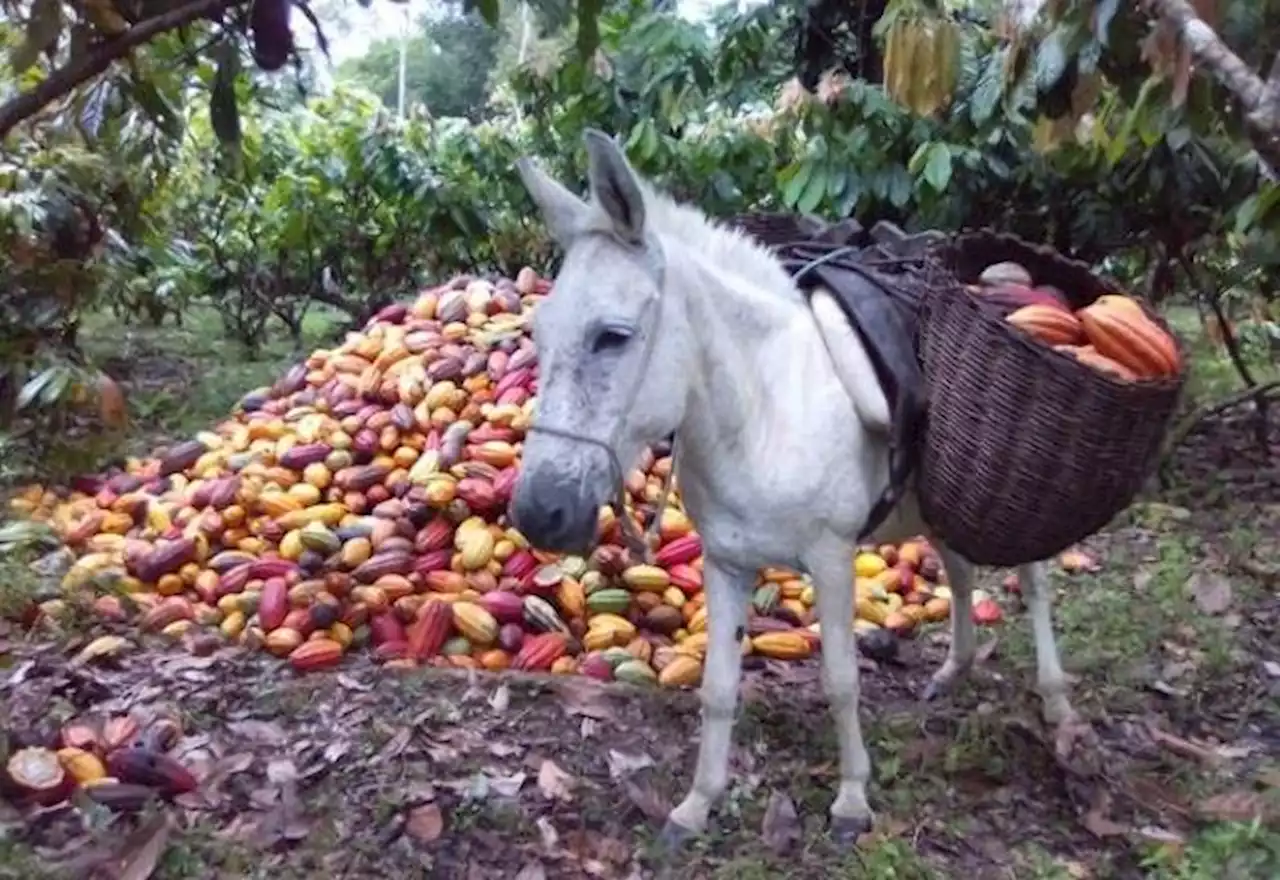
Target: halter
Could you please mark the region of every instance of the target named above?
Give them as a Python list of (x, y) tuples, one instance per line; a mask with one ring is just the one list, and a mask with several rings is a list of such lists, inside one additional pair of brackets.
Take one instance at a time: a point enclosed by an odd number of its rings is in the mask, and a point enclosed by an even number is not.
[(661, 298), (665, 280), (665, 258), (652, 236), (641, 246), (615, 238), (616, 242), (640, 256), (658, 292), (645, 303), (643, 311), (654, 310), (653, 324), (643, 341), (642, 356), (636, 379), (631, 385), (626, 397), (622, 416), (610, 437), (605, 440), (560, 428), (531, 423), (526, 433), (538, 432), (595, 446), (605, 452), (610, 466), (612, 482), (616, 488), (613, 503), (626, 547), (637, 558), (648, 564), (654, 563), (652, 540), (659, 530), (663, 513), (667, 506), (675, 472), (674, 465), (676, 450), (675, 434), (670, 435), (672, 467), (664, 480), (653, 520), (644, 532), (640, 531), (627, 513), (626, 500), (625, 472), (615, 449), (647, 374), (647, 369), (652, 357), (661, 323)]

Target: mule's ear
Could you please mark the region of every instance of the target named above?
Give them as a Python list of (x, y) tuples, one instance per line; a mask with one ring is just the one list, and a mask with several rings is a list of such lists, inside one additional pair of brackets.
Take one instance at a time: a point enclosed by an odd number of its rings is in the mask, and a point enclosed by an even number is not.
[(551, 177), (531, 158), (524, 157), (516, 161), (516, 168), (527, 190), (541, 213), (551, 235), (562, 247), (566, 247), (581, 226), (584, 216), (591, 210), (589, 205)]
[(625, 241), (638, 245), (644, 243), (645, 213), (644, 198), (635, 174), (622, 151), (611, 137), (597, 129), (587, 129), (584, 135), (589, 162), (588, 177), (591, 192), (610, 220), (615, 234)]

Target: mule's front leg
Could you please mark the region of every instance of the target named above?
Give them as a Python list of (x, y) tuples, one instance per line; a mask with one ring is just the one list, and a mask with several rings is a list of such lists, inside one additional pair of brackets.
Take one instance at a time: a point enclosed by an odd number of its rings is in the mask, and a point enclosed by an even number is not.
[(806, 563), (815, 582), (816, 599), (821, 626), (823, 683), (836, 725), (840, 754), (840, 782), (838, 791), (830, 811), (832, 836), (840, 843), (850, 845), (862, 834), (872, 830), (874, 817), (867, 800), (866, 787), (870, 774), (870, 761), (861, 733), (859, 714), (860, 681), (857, 649), (853, 634), (854, 596), (849, 576), (852, 547), (833, 539), (824, 543)]
[(705, 829), (711, 807), (727, 787), (730, 746), (741, 677), (741, 642), (747, 617), (746, 575), (704, 556), (704, 591), (706, 596), (708, 641), (701, 688), (702, 718), (699, 749), (693, 786), (682, 802), (671, 811), (662, 834), (662, 841), (668, 849), (674, 848), (691, 835), (700, 834)]
[(1018, 575), (1031, 624), (1037, 663), (1037, 689), (1043, 702), (1043, 717), (1048, 724), (1057, 725), (1075, 716), (1068, 695), (1068, 683), (1061, 663), (1052, 621), (1051, 587), (1045, 562), (1038, 562), (1018, 567)]
[(943, 664), (933, 675), (924, 692), (924, 699), (931, 700), (949, 691), (953, 685), (970, 671), (976, 655), (976, 638), (972, 616), (972, 581), (973, 567), (968, 561), (945, 545), (940, 545), (938, 551), (944, 565), (951, 591), (950, 629), (951, 633), (949, 649)]

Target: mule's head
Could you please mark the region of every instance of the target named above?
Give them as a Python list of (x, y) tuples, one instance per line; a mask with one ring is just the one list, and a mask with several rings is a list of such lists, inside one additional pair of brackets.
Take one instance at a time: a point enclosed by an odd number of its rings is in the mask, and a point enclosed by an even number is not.
[(595, 538), (600, 507), (614, 494), (619, 478), (604, 447), (609, 448), (625, 472), (636, 466), (643, 449), (675, 431), (682, 419), (689, 383), (688, 347), (680, 340), (686, 324), (682, 304), (665, 292), (666, 260), (651, 198), (613, 139), (592, 129), (585, 136), (589, 160), (589, 199), (582, 200), (525, 158), (516, 166), (553, 237), (566, 253), (551, 296), (538, 305), (532, 321), (539, 362), (538, 395), (532, 431), (524, 442), (521, 475), (514, 495), (513, 518), (518, 528), (540, 549), (584, 554)]

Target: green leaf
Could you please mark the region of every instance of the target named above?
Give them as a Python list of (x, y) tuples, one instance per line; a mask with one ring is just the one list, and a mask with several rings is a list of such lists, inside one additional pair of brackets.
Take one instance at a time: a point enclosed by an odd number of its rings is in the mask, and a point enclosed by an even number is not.
[(807, 182), (805, 188), (796, 205), (797, 210), (806, 214), (813, 213), (820, 203), (827, 190), (828, 182), (828, 174), (825, 168), (816, 167)]
[(928, 159), (929, 150), (933, 142), (926, 142), (920, 144), (914, 152), (908, 162), (907, 169), (913, 175), (917, 176), (921, 174)]
[(150, 119), (167, 135), (175, 138), (181, 135), (182, 121), (166, 99), (160, 93), (151, 81), (136, 74), (129, 83), (128, 90), (133, 99), (138, 103)]
[(855, 212), (865, 190), (862, 180), (851, 174), (843, 193), (836, 204), (836, 213), (841, 218), (849, 217)]
[(1131, 109), (1124, 119), (1120, 129), (1108, 145), (1106, 151), (1106, 158), (1109, 164), (1113, 166), (1121, 160), (1128, 148), (1136, 126), (1145, 111), (1145, 106), (1154, 91), (1160, 83), (1160, 79), (1153, 76), (1145, 80)]
[(929, 145), (928, 156), (923, 169), (923, 178), (936, 192), (944, 192), (952, 176), (952, 157), (950, 149), (945, 143), (935, 142)]
[(814, 170), (814, 166), (808, 162), (797, 165), (795, 171), (785, 185), (782, 193), (784, 205), (789, 208), (793, 208), (797, 205), (807, 186)]
[(990, 56), (984, 69), (974, 88), (969, 105), (969, 116), (974, 125), (979, 127), (986, 123), (992, 116), (1001, 99), (1003, 92), (1003, 65), (1008, 49), (1001, 49)]
[(50, 405), (60, 400), (70, 387), (73, 377), (72, 371), (68, 368), (60, 366), (52, 369), (57, 373), (54, 377), (42, 390), (40, 397), (40, 402), (45, 405)]
[(1063, 26), (1056, 27), (1040, 44), (1035, 57), (1032, 79), (1037, 89), (1042, 91), (1050, 88), (1061, 78), (1067, 66), (1066, 36)]
[(24, 40), (10, 52), (10, 64), (14, 75), (21, 75), (31, 68), (38, 60), (41, 54), (55, 45), (61, 33), (63, 24), (61, 0), (37, 0), (33, 4)]
[(910, 201), (913, 189), (913, 180), (902, 166), (892, 166), (887, 172), (887, 195), (892, 205), (896, 208), (904, 208)]

